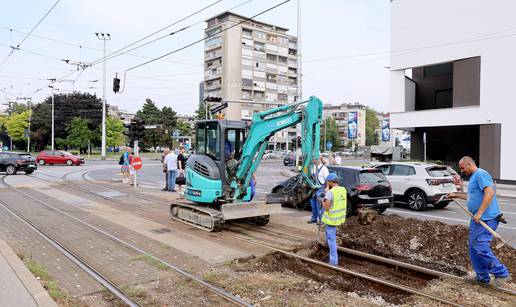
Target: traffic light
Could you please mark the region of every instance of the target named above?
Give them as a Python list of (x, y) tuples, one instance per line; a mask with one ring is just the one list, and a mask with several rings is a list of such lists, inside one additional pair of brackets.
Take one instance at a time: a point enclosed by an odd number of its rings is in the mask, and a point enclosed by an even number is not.
[(130, 124), (124, 124), (124, 127), (128, 128), (124, 133), (129, 139), (131, 144), (132, 143), (136, 140), (140, 140), (144, 137), (145, 133), (144, 121), (140, 119), (136, 118), (133, 118)]
[(214, 97), (208, 96), (206, 99), (207, 102), (221, 102), (222, 100), (222, 98), (220, 97)]
[(113, 80), (113, 89), (114, 93), (118, 93), (120, 89), (120, 79), (116, 77)]

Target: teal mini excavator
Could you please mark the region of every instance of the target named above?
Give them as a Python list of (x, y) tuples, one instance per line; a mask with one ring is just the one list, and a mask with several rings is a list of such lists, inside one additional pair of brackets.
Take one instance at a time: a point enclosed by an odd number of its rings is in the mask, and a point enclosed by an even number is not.
[(176, 200), (170, 207), (170, 215), (172, 219), (209, 231), (216, 231), (222, 228), (226, 220), (244, 219), (257, 225), (267, 225), (270, 214), (281, 212), (280, 201), (267, 198), (263, 200), (251, 200), (250, 182), (262, 159), (270, 138), (276, 133), (301, 123), (301, 136), (302, 166), (298, 183), (305, 186), (307, 191), (313, 191), (320, 187), (312, 174), (313, 160), (320, 157), (320, 127), (322, 119), (323, 106), (321, 100), (313, 96), (306, 101), (283, 106), (253, 114), (252, 121), (204, 120), (196, 122), (196, 153), (189, 158), (186, 164), (186, 185), (185, 198)]

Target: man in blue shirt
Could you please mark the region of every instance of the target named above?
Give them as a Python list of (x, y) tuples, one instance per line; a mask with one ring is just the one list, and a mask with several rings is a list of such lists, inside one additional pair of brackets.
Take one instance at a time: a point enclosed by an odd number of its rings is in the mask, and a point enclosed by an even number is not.
[(465, 156), (459, 162), (459, 166), (463, 174), (470, 176), (467, 193), (449, 193), (448, 198), (458, 198), (467, 200), (468, 210), (474, 215), (470, 223), (469, 234), (469, 253), (472, 266), (476, 274), (475, 281), (484, 284), (489, 284), (491, 279), (490, 274), (494, 275), (494, 280), (491, 284), (498, 287), (502, 286), (504, 282), (509, 281), (511, 278), (507, 269), (496, 257), (489, 246), (493, 238), (492, 234), (485, 229), (479, 222), (481, 220), (494, 230), (498, 228), (500, 211), (496, 197), (492, 178), (488, 172), (476, 166), (475, 162), (471, 157)]

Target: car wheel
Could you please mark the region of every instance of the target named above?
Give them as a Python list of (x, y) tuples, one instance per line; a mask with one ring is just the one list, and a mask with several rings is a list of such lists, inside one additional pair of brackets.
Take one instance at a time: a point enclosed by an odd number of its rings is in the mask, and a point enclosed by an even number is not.
[(12, 165), (8, 165), (6, 168), (6, 173), (9, 175), (15, 175), (17, 172), (16, 166)]
[(46, 164), (45, 160), (41, 159), (42, 160), (39, 160), (38, 164), (42, 166)]
[(407, 195), (407, 202), (410, 210), (419, 211), (423, 210), (427, 208), (427, 204), (425, 195), (421, 192), (416, 190), (409, 192)]
[(67, 160), (66, 163), (67, 166), (72, 166), (73, 165), (73, 161), (71, 160)]
[(434, 203), (433, 206), (438, 209), (442, 209), (448, 206), (450, 202), (449, 201), (445, 201), (445, 202)]
[(35, 171), (32, 169), (27, 170), (25, 171), (26, 175), (29, 175), (33, 173)]

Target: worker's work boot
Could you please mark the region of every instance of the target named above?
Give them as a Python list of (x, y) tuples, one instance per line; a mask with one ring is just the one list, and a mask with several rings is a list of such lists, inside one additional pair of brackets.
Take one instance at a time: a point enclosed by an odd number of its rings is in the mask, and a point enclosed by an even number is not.
[(472, 275), (468, 275), (464, 277), (463, 276), (463, 280), (467, 283), (473, 284), (477, 284), (483, 286), (487, 286), (490, 284), (485, 282), (484, 282), (477, 279), (476, 276)]
[(497, 287), (502, 287), (506, 285), (506, 283), (512, 280), (512, 277), (509, 275), (505, 277), (495, 277), (493, 281), (491, 283), (492, 286)]

